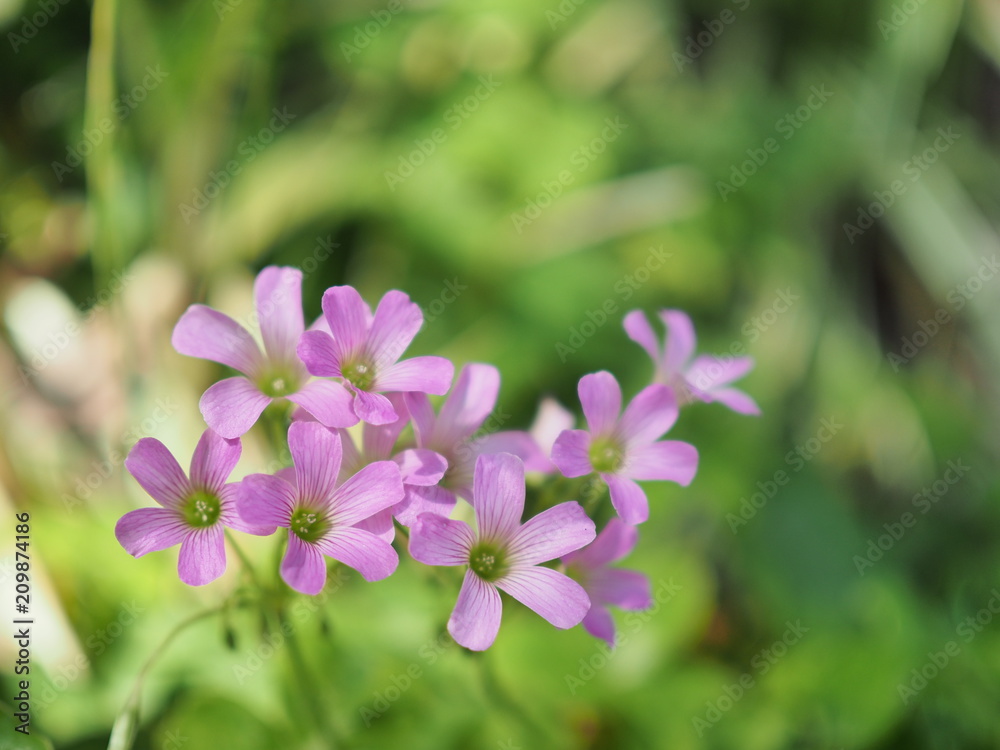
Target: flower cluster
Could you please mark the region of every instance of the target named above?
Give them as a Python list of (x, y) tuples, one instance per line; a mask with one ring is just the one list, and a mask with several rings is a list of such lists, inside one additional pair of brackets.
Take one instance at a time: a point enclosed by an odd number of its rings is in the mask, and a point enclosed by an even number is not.
[[(653, 381), (624, 406), (619, 382), (606, 370), (583, 376), (577, 388), (588, 429), (573, 429), (573, 415), (547, 398), (531, 431), (494, 431), (483, 427), (498, 401), (500, 374), (491, 364), (466, 364), (455, 379), (453, 363), (439, 356), (401, 358), (423, 323), (421, 309), (400, 291), (388, 291), (373, 311), (350, 286), (331, 287), (322, 297), (323, 316), (306, 330), (301, 301), (301, 271), (270, 266), (259, 273), (254, 286), (258, 338), (239, 322), (204, 305), (192, 305), (177, 322), (171, 342), (180, 353), (224, 364), (240, 374), (216, 382), (202, 396), (199, 407), (208, 426), (196, 448), (187, 476), (164, 445), (152, 437), (139, 440), (126, 459), (126, 468), (161, 507), (132, 510), (117, 522), (116, 537), (133, 557), (180, 544), (178, 571), (183, 582), (199, 586), (217, 579), (226, 568), (225, 528), (261, 536), (288, 529), (279, 574), (291, 589), (318, 595), (327, 580), (327, 556), (356, 570), (367, 582), (385, 579), (397, 568), (396, 533), (406, 536), (409, 555), (420, 564), (459, 567), (465, 575), (447, 628), (456, 642), (472, 650), (485, 650), (495, 641), (501, 621), (501, 590), (561, 629), (582, 623), (589, 633), (614, 645), (615, 630), (608, 605), (634, 611), (651, 606), (650, 585), (641, 573), (608, 567), (632, 551), (650, 508), (639, 481), (664, 480), (687, 486), (695, 476), (699, 456), (692, 444), (663, 438), (677, 420), (679, 407), (693, 400), (718, 401), (740, 413), (760, 413), (752, 399), (729, 385), (753, 366), (749, 359), (692, 358), (695, 342), (691, 321), (682, 311), (661, 311), (667, 334), (662, 347), (641, 310), (625, 317), (625, 332), (649, 353), (655, 367)], [(237, 482), (227, 482), (241, 455), (241, 438), (263, 417), (279, 427), (293, 464), (272, 474), (252, 474)], [(579, 497), (585, 484), (566, 481), (583, 477), (605, 486), (616, 515), (598, 535), (593, 518), (598, 507), (571, 499), (541, 507), (544, 487)], [(428, 396), (447, 396), (437, 409)]]

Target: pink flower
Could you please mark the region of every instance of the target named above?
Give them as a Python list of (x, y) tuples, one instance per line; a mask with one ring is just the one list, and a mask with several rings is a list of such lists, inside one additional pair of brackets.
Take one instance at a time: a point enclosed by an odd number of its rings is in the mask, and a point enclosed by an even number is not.
[(403, 292), (392, 290), (384, 295), (373, 315), (357, 291), (349, 285), (329, 288), (323, 296), (322, 305), (332, 336), (321, 330), (311, 330), (302, 335), (297, 352), (312, 375), (343, 377), (352, 391), (354, 413), (363, 421), (377, 425), (395, 422), (399, 416), (383, 392), (418, 392), (442, 395), (448, 390), (454, 371), (452, 363), (443, 357), (424, 356), (398, 361), (424, 322), (422, 312)]
[(214, 384), (204, 393), (200, 401), (200, 408), (206, 423), (223, 437), (234, 438), (246, 434), (272, 400), (284, 398), (304, 408), (323, 424), (333, 427), (348, 427), (358, 421), (351, 407), (351, 396), (340, 383), (315, 379), (311, 383), (305, 367), (296, 354), (296, 346), (304, 329), (301, 295), (302, 272), (298, 269), (269, 266), (261, 271), (254, 283), (255, 307), (263, 341), (263, 352), (248, 330), (231, 318), (209, 307), (198, 304), (190, 306), (181, 317), (173, 330), (172, 345), (182, 354), (214, 361), (231, 367), (244, 375), (225, 379)]
[(134, 445), (125, 461), (125, 467), (161, 508), (143, 508), (126, 513), (117, 523), (115, 533), (118, 540), (128, 553), (135, 557), (181, 544), (177, 570), (181, 580), (190, 585), (204, 585), (220, 577), (226, 568), (223, 526), (258, 535), (272, 534), (275, 528), (245, 523), (237, 513), (235, 505), (236, 483), (225, 483), (242, 454), (239, 439), (226, 439), (207, 429), (201, 437), (192, 457), (189, 479), (166, 447), (155, 438), (143, 438)]
[(354, 525), (401, 501), (403, 493), (398, 466), (389, 460), (370, 464), (342, 484), (337, 485), (342, 453), (341, 439), (337, 434), (317, 423), (296, 421), (288, 429), (288, 442), (294, 465), (294, 477), (283, 471), (277, 476), (258, 474), (248, 476), (240, 483), (237, 498), (237, 510), (246, 523), (288, 528), (288, 547), (281, 564), (281, 576), (290, 587), (304, 594), (318, 594), (326, 582), (326, 568), (323, 556), (329, 556), (359, 571), (366, 581), (382, 580), (397, 568), (398, 556), (390, 544), (372, 532)]
[(520, 519), (524, 508), (525, 488), (523, 463), (516, 456), (501, 453), (477, 458), (474, 476), (476, 531), (464, 522), (451, 520), (429, 513), (421, 515), (412, 529), (409, 550), (415, 559), (429, 565), (468, 566), (457, 602), (448, 623), (448, 630), (456, 642), (472, 650), (485, 650), (494, 642), (501, 622), (501, 589), (533, 610), (558, 628), (566, 629), (578, 624), (587, 613), (590, 603), (583, 588), (563, 574), (540, 564), (577, 549), (594, 539), (596, 527), (576, 502), (562, 503), (543, 512), (522, 525)]
[(760, 415), (760, 409), (749, 395), (727, 385), (747, 374), (753, 366), (753, 359), (747, 356), (726, 358), (702, 355), (691, 361), (696, 342), (693, 325), (689, 316), (684, 311), (664, 309), (659, 314), (666, 328), (664, 349), (661, 355), (657, 338), (644, 313), (638, 309), (628, 313), (623, 322), (627, 335), (644, 348), (652, 359), (655, 367), (654, 380), (672, 387), (682, 403), (693, 398), (706, 402), (720, 402), (736, 412), (748, 415)]
[(699, 455), (693, 445), (678, 441), (657, 441), (677, 421), (678, 409), (673, 393), (666, 386), (655, 384), (642, 390), (621, 414), (622, 394), (616, 379), (607, 371), (585, 375), (578, 383), (578, 393), (590, 430), (565, 430), (553, 445), (552, 460), (566, 477), (577, 477), (597, 472), (608, 485), (612, 504), (621, 519), (632, 526), (648, 519), (648, 503), (645, 493), (634, 480), (670, 480), (686, 486), (694, 479)]
[(606, 605), (614, 605), (625, 610), (641, 610), (649, 608), (652, 604), (650, 585), (646, 576), (634, 571), (608, 568), (608, 564), (620, 560), (631, 552), (638, 539), (638, 530), (617, 518), (612, 519), (591, 544), (562, 558), (568, 574), (583, 585), (591, 601), (591, 607), (583, 621), (584, 628), (593, 636), (604, 640), (611, 646), (615, 646), (615, 625)]

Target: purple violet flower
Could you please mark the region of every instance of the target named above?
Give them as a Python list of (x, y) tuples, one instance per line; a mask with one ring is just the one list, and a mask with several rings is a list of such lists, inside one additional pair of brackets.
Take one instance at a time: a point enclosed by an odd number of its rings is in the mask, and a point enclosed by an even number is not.
[(226, 439), (209, 429), (203, 433), (192, 457), (189, 479), (166, 447), (155, 438), (143, 438), (134, 445), (125, 461), (126, 468), (149, 495), (163, 507), (138, 509), (126, 513), (117, 523), (115, 533), (119, 542), (131, 556), (138, 557), (180, 544), (178, 571), (180, 579), (187, 584), (197, 586), (206, 584), (220, 577), (226, 568), (224, 526), (258, 536), (272, 534), (275, 527), (259, 527), (241, 520), (236, 510), (236, 483), (225, 483), (242, 454), (239, 439)]
[(289, 528), (288, 547), (281, 564), (281, 576), (290, 587), (304, 594), (318, 594), (324, 586), (327, 572), (323, 556), (329, 556), (359, 571), (366, 581), (380, 580), (395, 572), (399, 559), (391, 544), (369, 531), (354, 525), (401, 501), (403, 493), (399, 470), (394, 462), (384, 461), (369, 464), (342, 484), (337, 485), (342, 456), (341, 439), (336, 433), (315, 422), (295, 421), (289, 428), (288, 441), (294, 467), (294, 478), (286, 470), (276, 475), (252, 474), (240, 483), (237, 495), (237, 511), (247, 523)]
[(727, 386), (747, 374), (753, 366), (753, 360), (750, 356), (734, 357), (699, 356), (690, 361), (695, 350), (696, 340), (693, 325), (689, 316), (681, 310), (663, 309), (659, 314), (666, 329), (664, 349), (661, 355), (657, 337), (643, 312), (637, 309), (627, 314), (622, 323), (629, 338), (642, 346), (653, 360), (655, 368), (654, 380), (673, 388), (681, 404), (696, 399), (707, 403), (718, 402), (741, 414), (758, 416), (761, 412), (755, 401), (743, 391)]
[(441, 395), (448, 391), (455, 367), (445, 357), (423, 356), (398, 361), (422, 325), (423, 315), (419, 307), (403, 292), (391, 290), (383, 296), (374, 314), (355, 289), (349, 286), (331, 287), (323, 294), (322, 307), (332, 336), (321, 330), (310, 330), (303, 334), (298, 346), (298, 353), (310, 373), (319, 376), (343, 377), (353, 392), (353, 409), (359, 419), (377, 425), (395, 422), (398, 416), (391, 403), (382, 392), (417, 392)]
[(635, 571), (608, 568), (609, 564), (623, 558), (631, 552), (638, 540), (638, 530), (617, 518), (612, 518), (591, 544), (562, 558), (567, 573), (584, 587), (591, 601), (591, 607), (583, 621), (584, 628), (593, 636), (604, 640), (611, 646), (615, 646), (615, 625), (607, 606), (613, 605), (625, 610), (643, 610), (652, 606), (651, 588), (647, 576)]
[(583, 587), (563, 574), (540, 564), (577, 549), (594, 539), (595, 525), (576, 502), (565, 502), (549, 509), (521, 524), (525, 495), (524, 466), (515, 455), (501, 453), (477, 458), (474, 476), (476, 532), (468, 524), (429, 513), (421, 515), (412, 529), (409, 552), (417, 561), (430, 565), (468, 566), (458, 599), (448, 623), (448, 631), (459, 644), (471, 650), (484, 651), (494, 642), (500, 626), (502, 606), (499, 591), (504, 591), (533, 610), (558, 628), (566, 629), (578, 624), (587, 613), (590, 603)]
[(309, 375), (296, 353), (296, 346), (304, 330), (301, 296), (302, 272), (296, 268), (269, 266), (261, 271), (254, 283), (255, 308), (263, 342), (263, 352), (249, 331), (230, 317), (204, 305), (194, 304), (187, 309), (174, 328), (171, 344), (182, 354), (217, 362), (236, 369), (243, 375), (220, 380), (205, 391), (199, 405), (206, 423), (223, 437), (234, 438), (246, 434), (272, 400), (284, 398), (304, 408), (319, 421), (330, 427), (348, 427), (358, 421), (351, 407), (351, 396), (341, 384), (324, 380), (309, 381)]
[(553, 445), (552, 460), (564, 475), (571, 478), (597, 472), (608, 486), (612, 504), (621, 519), (632, 526), (648, 519), (648, 503), (645, 493), (634, 480), (670, 480), (687, 487), (695, 476), (699, 455), (693, 445), (679, 441), (656, 441), (674, 425), (678, 415), (676, 400), (671, 390), (664, 385), (654, 384), (641, 391), (621, 414), (622, 395), (618, 382), (609, 372), (602, 371), (582, 377), (578, 385), (578, 393), (590, 430), (565, 430)]

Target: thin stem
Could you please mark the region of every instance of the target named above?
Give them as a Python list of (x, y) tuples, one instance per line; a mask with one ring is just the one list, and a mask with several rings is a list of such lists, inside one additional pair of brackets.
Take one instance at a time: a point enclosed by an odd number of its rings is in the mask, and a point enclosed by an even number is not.
[(479, 669), (484, 692), (489, 701), (507, 711), (513, 716), (521, 721), (529, 728), (540, 734), (552, 736), (550, 728), (542, 724), (505, 689), (497, 676), (488, 651), (474, 654), (475, 660), (479, 662)]
[(254, 585), (263, 593), (264, 589), (257, 575), (253, 565), (228, 528), (224, 530), (225, 536), (229, 543), (236, 553)]
[(311, 675), (300, 647), (294, 626), (288, 621), (282, 608), (277, 612), (279, 624), (286, 636), (289, 659), (299, 691), (316, 727), (320, 732), (328, 748), (333, 748), (335, 744), (340, 744), (340, 737), (330, 721), (321, 704)]

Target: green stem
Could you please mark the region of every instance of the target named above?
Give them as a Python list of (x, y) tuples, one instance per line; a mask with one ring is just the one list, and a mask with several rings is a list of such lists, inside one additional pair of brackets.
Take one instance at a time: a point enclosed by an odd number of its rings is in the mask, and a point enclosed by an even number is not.
[(263, 594), (265, 589), (257, 575), (253, 565), (228, 528), (224, 530), (225, 536), (231, 546), (236, 553), (249, 577), (258, 590)]
[(288, 621), (284, 613), (283, 608), (279, 608), (277, 614), (280, 627), (285, 634), (290, 663), (301, 697), (310, 714), (315, 726), (320, 733), (327, 748), (332, 748), (341, 742), (339, 734), (333, 726), (319, 699), (318, 692), (314, 683), (298, 641), (294, 626)]

